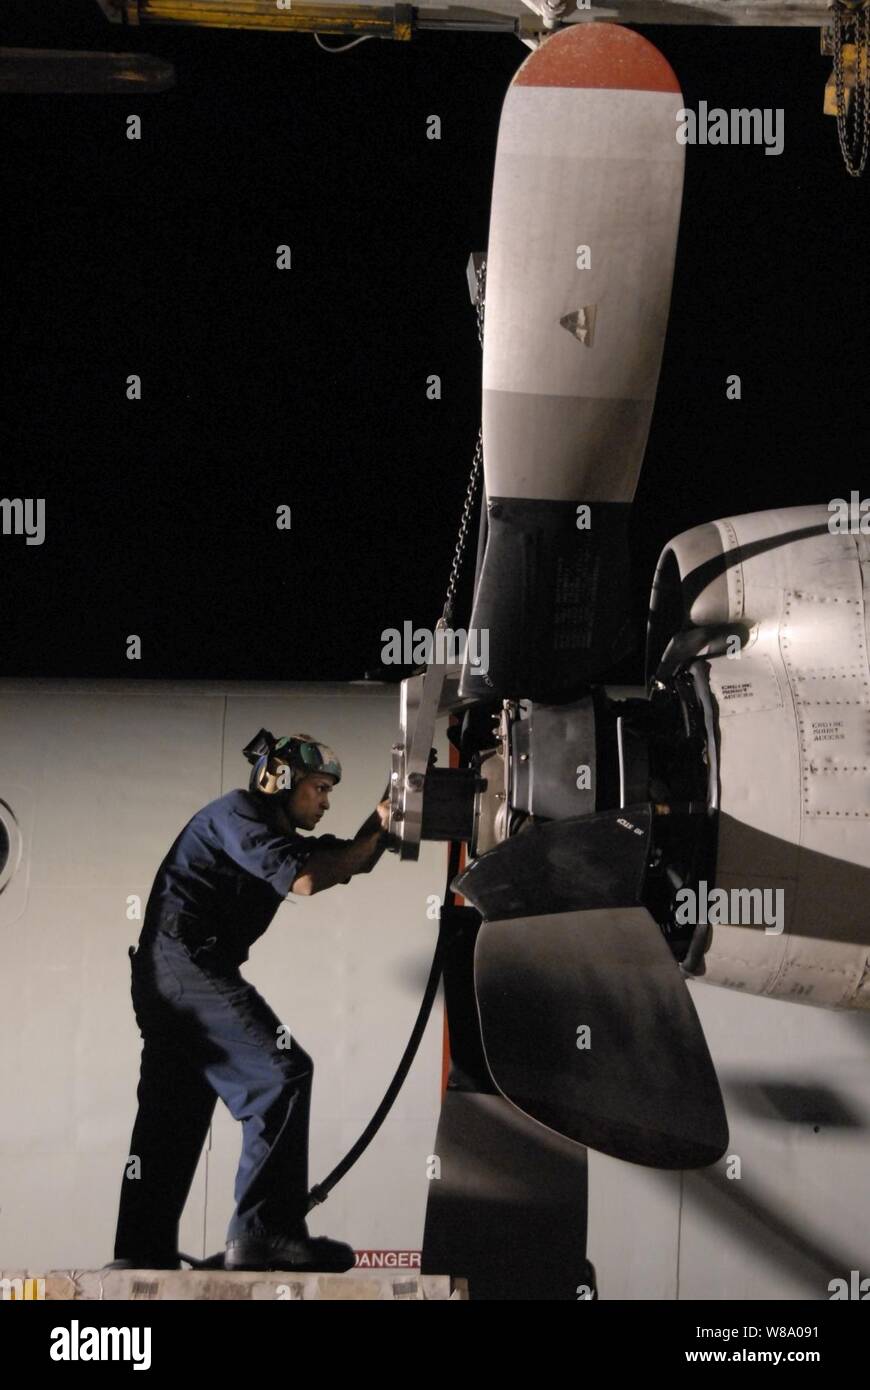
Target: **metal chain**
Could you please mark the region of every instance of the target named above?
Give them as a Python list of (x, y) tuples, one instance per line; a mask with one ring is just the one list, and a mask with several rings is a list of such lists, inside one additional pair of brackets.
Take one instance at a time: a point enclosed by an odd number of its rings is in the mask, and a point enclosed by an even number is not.
[(476, 270), (477, 290), (477, 299), (476, 304), (479, 345), (483, 348), (484, 319), (485, 309), (485, 292), (487, 263), (484, 258)]
[[(865, 0), (857, 11), (854, 6), (834, 0), (833, 7), (833, 46), (837, 107), (837, 127), (838, 139), (847, 171), (852, 177), (860, 177), (865, 167), (870, 146), (870, 8)], [(845, 74), (843, 48), (851, 33), (856, 48), (853, 129), (850, 143), (848, 131), (848, 116), (845, 97)], [(860, 151), (857, 165), (854, 156)]]
[(465, 498), (458, 536), (449, 579), (443, 614), (446, 623), (449, 627), (452, 623), (456, 590), (464, 556), (471, 516), (478, 488), (483, 457), (482, 426), (478, 434), (471, 474)]
[[(443, 612), (444, 621), (449, 627), (452, 623), (456, 590), (465, 552), (472, 512), (477, 494), (482, 468), (483, 456), (482, 425), (478, 433), (470, 477), (464, 502)], [(481, 348), (483, 344), (485, 301), (486, 262), (485, 258), (478, 267), (476, 274), (478, 292), (476, 301), (478, 337)]]

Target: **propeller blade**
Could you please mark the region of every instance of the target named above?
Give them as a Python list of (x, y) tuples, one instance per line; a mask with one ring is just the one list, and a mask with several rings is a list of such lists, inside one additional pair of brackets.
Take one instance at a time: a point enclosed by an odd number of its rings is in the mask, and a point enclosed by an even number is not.
[(522, 63), (509, 88), (500, 118), (486, 268), (483, 362), (483, 445), (487, 530), (485, 551), (477, 572), (470, 629), (488, 637), (487, 663), (465, 662), (458, 695), (487, 700), (508, 696), (558, 703), (603, 672), (630, 649), (627, 523), (648, 436), (665, 336), (679, 223), (685, 151), (674, 136), (683, 98), (668, 62), (646, 38), (615, 23), (572, 25), (549, 38)]
[(648, 858), (652, 816), (650, 804), (635, 805), (542, 824), (528, 823), (523, 829), (474, 860), (451, 884), (453, 890), (468, 899), (486, 921), (545, 915), (572, 910), (638, 904), (643, 888)]
[(728, 1146), (728, 1129), (720, 1090), (707, 1045), (688, 989), (653, 917), (641, 906), (590, 909), (485, 922), (478, 935), (475, 956), (475, 982), (486, 1061), (498, 1089), (524, 1113), (562, 1135), (617, 1158), (657, 1168), (680, 1169), (703, 1167), (718, 1161)]
[(439, 1161), (437, 1180), (430, 1181), (422, 1253), (423, 1274), (444, 1273), (467, 1278), (471, 1300), (576, 1300), (591, 1296), (595, 1277), (585, 1255), (587, 1210), (587, 1150), (538, 1126), (500, 1096), (448, 1089), (444, 1096), (434, 1149)]

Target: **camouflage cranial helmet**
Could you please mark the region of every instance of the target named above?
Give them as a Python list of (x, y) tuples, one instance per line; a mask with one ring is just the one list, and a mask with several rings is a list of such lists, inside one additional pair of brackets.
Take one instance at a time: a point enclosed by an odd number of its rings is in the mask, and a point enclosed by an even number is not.
[[(341, 764), (330, 747), (303, 733), (277, 739), (268, 731), (262, 728), (242, 752), (253, 766), (248, 789), (272, 794), (293, 789), (304, 776), (319, 772), (333, 776), (336, 784), (341, 780)], [(286, 775), (282, 777), (282, 766), (291, 768), (290, 788), (286, 783)]]

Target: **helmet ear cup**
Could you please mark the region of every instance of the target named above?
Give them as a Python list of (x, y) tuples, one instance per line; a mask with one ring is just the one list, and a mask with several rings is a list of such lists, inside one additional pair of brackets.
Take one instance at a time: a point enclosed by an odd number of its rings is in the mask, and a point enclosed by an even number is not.
[[(249, 783), (249, 789), (271, 795), (278, 793), (292, 791), (299, 775), (286, 759), (265, 753), (257, 762), (253, 769)], [(288, 786), (286, 772), (290, 771), (290, 781)], [(275, 771), (270, 769), (270, 762), (275, 767)]]
[(290, 793), (294, 788), (299, 777), (298, 773), (286, 757), (275, 756), (272, 761), (275, 765), (275, 772), (268, 771), (268, 789), (275, 793)]

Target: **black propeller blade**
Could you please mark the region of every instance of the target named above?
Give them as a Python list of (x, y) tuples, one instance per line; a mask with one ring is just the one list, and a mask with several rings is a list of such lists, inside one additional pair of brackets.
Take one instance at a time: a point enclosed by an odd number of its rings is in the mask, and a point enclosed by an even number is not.
[(475, 958), (475, 981), (487, 1064), (500, 1091), (528, 1115), (570, 1139), (619, 1158), (652, 1167), (679, 1169), (701, 1167), (717, 1162), (728, 1146), (728, 1129), (718, 1081), (689, 991), (653, 917), (642, 906), (592, 909), (484, 923), (478, 936)]
[(495, 496), (486, 502), (486, 547), (477, 571), (470, 630), (488, 637), (488, 664), (479, 671), (466, 660), (458, 690), (462, 698), (525, 698), (554, 703), (571, 697), (632, 650), (633, 634), (625, 615), (630, 611), (630, 566), (626, 533), (630, 509), (627, 505), (599, 502), (591, 506), (591, 529), (578, 530), (576, 504)]
[(718, 1081), (689, 991), (657, 924), (641, 902), (651, 829), (651, 807), (643, 805), (527, 827), (473, 862), (452, 884), (484, 917), (475, 949), (475, 981), (486, 1062), (499, 1091), (528, 1115), (566, 1137), (619, 1158), (654, 1167), (680, 1169), (712, 1165), (726, 1150), (729, 1135)]

